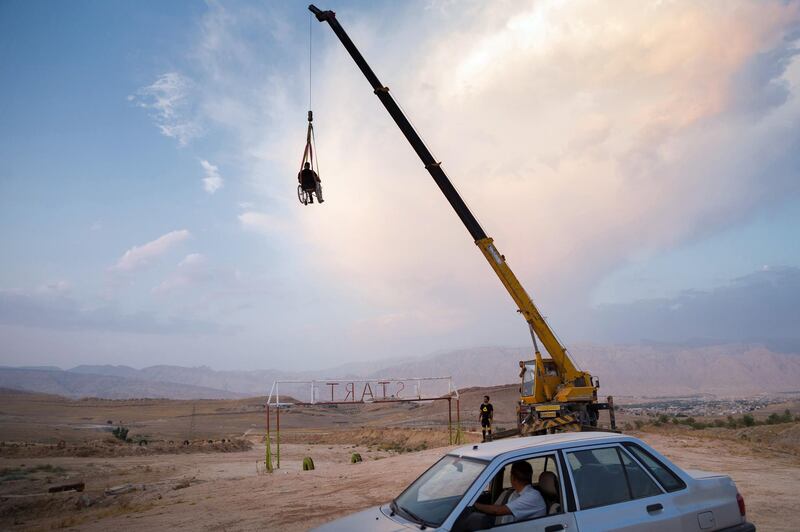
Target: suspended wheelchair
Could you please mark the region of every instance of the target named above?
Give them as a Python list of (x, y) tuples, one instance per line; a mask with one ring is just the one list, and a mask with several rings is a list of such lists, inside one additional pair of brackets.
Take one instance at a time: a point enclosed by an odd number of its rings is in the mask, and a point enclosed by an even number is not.
[[(318, 162), (316, 156), (316, 147), (313, 126), (313, 113), (309, 109), (308, 114), (308, 121), (307, 140), (300, 166), (300, 170), (298, 174), (298, 182), (297, 193), (299, 202), (304, 205), (315, 202), (313, 197), (316, 193), (318, 203), (323, 203), (321, 186), (319, 178), (319, 171)], [(310, 182), (303, 183), (303, 172), (308, 170), (312, 171), (314, 182), (312, 187)], [(310, 168), (305, 168), (307, 163)]]
[(302, 205), (306, 205), (312, 200), (311, 191), (307, 191), (303, 188), (302, 184), (298, 184), (297, 189), (298, 199)]

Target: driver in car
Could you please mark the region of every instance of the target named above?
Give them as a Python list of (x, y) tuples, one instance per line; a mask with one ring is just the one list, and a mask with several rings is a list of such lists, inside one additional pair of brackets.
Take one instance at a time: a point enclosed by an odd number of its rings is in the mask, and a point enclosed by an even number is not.
[(506, 504), (486, 504), (475, 502), (474, 507), (477, 511), (494, 516), (513, 516), (513, 521), (520, 521), (536, 517), (545, 516), (547, 510), (545, 501), (541, 493), (532, 486), (532, 477), (533, 473), (532, 466), (527, 461), (519, 461), (512, 464), (510, 474), (510, 480), (514, 491)]

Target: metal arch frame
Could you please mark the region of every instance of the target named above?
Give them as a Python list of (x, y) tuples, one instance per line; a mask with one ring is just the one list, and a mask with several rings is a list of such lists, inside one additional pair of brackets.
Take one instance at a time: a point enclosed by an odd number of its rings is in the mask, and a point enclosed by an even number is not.
[[(280, 395), (280, 384), (311, 384), (311, 402), (286, 403), (286, 406), (307, 406), (337, 404), (359, 405), (435, 401), (448, 401), (448, 440), (450, 445), (456, 444), (462, 431), (460, 413), (460, 397), (458, 389), (453, 384), (451, 375), (439, 377), (383, 378), (369, 379), (321, 379), (299, 380), (274, 380), (265, 404), (266, 422), (266, 450), (265, 463), (267, 471), (272, 472), (271, 433), (271, 406), (275, 407), (276, 457), (276, 468), (280, 469), (280, 414), (281, 404), (279, 399)], [(335, 381), (338, 386), (338, 380), (350, 383), (374, 383), (395, 381), (400, 382), (416, 381), (418, 398), (385, 398), (368, 401), (360, 400), (356, 401), (354, 392), (352, 401), (315, 401), (315, 391), (317, 383), (327, 383)], [(445, 379), (448, 383), (448, 394), (434, 397), (422, 397), (420, 393), (420, 386), (422, 381), (440, 381)], [(456, 425), (454, 434), (452, 414), (452, 402), (454, 398), (456, 402)]]

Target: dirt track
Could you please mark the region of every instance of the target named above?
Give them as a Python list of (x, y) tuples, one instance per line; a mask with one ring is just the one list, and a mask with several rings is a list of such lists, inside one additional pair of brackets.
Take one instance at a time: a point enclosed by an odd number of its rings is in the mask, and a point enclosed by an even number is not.
[[(263, 445), (245, 453), (133, 457), (113, 459), (57, 458), (48, 460), (76, 473), (95, 471), (94, 477), (86, 478), (88, 494), (101, 499), (89, 508), (75, 510), (78, 494), (62, 495), (60, 508), (46, 507), (17, 525), (4, 520), (0, 524), (7, 529), (49, 529), (53, 527), (78, 530), (145, 530), (168, 529), (197, 530), (304, 530), (342, 515), (389, 500), (442, 454), (445, 448), (398, 455), (347, 445), (312, 445), (286, 444), (282, 447), (282, 468), (271, 474), (257, 473), (256, 461), (263, 461)], [(795, 530), (800, 518), (796, 495), (800, 482), (800, 460), (793, 456), (767, 451), (756, 454), (748, 447), (737, 442), (709, 440), (694, 437), (650, 434), (644, 438), (684, 467), (724, 471), (735, 479), (747, 502), (749, 518), (762, 530)], [(99, 495), (102, 488), (123, 482), (144, 483), (145, 490), (112, 497)], [(301, 458), (307, 455), (314, 457), (318, 469), (310, 472), (301, 471)], [(352, 451), (359, 451), (366, 459), (362, 464), (349, 464), (349, 458)], [(104, 476), (97, 475), (98, 467), (106, 467)]]

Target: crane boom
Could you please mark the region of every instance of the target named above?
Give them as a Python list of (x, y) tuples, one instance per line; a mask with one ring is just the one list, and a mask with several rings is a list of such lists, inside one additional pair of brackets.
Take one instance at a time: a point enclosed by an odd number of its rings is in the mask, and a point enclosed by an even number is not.
[(590, 374), (579, 370), (571, 360), (568, 353), (544, 319), (538, 309), (490, 238), (483, 229), (455, 188), (442, 168), (415, 130), (390, 93), (389, 88), (383, 85), (340, 24), (333, 11), (324, 11), (311, 4), (308, 8), (320, 22), (327, 22), (373, 88), (374, 92), (402, 132), (460, 219), (514, 301), (529, 326), (536, 351), (537, 369), (543, 377), (544, 370), (536, 342), (538, 336), (553, 361), (558, 377), (558, 382), (549, 379), (539, 379), (542, 384), (549, 381), (549, 385), (537, 386), (536, 399), (529, 402), (566, 401), (596, 401), (596, 387), (592, 385)]

